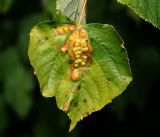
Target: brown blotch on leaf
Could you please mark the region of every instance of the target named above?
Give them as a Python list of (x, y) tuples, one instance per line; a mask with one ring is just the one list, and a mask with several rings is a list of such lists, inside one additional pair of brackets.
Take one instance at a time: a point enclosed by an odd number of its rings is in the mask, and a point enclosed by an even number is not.
[(73, 64), (73, 60), (69, 59), (68, 62), (69, 64)]
[(47, 40), (50, 38), (46, 37), (43, 39)]
[(76, 102), (78, 101), (74, 102), (74, 107), (78, 107), (78, 102)]
[(81, 85), (78, 85), (78, 90), (80, 90), (81, 89)]
[(67, 101), (64, 105), (63, 109), (64, 111), (68, 111), (68, 110), (70, 107), (70, 103), (68, 102)]
[(66, 93), (65, 95), (66, 99), (68, 96)]
[(87, 112), (86, 111), (85, 116), (88, 116), (89, 114), (89, 112)]
[(83, 102), (86, 103), (87, 103), (87, 99), (83, 99)]

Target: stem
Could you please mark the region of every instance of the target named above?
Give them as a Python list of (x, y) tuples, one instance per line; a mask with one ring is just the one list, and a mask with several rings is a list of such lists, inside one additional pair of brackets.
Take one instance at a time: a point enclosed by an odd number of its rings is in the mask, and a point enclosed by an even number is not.
[(80, 17), (78, 21), (79, 26), (80, 25), (82, 20), (85, 9), (87, 1), (88, 0), (84, 0), (84, 1), (80, 15)]

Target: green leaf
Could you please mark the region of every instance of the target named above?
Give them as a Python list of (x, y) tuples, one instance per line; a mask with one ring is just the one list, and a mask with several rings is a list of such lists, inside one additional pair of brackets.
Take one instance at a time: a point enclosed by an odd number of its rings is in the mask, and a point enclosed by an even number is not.
[(1, 72), (0, 72), (3, 77), (4, 86), (3, 87), (4, 96), (7, 102), (16, 112), (21, 118), (24, 118), (28, 113), (31, 107), (32, 103), (32, 99), (30, 95), (31, 90), (32, 92), (33, 85), (32, 76), (31, 78), (30, 72), (29, 72), (24, 68), (20, 62), (18, 55), (18, 53), (16, 49), (10, 49), (6, 51), (2, 53), (1, 52), (0, 60)]
[(0, 0), (0, 13), (6, 13), (9, 9), (14, 1), (15, 0)]
[[(58, 35), (55, 33), (55, 29), (64, 24), (55, 24), (56, 20), (55, 22), (47, 22), (39, 24), (33, 28), (30, 34), (30, 39), (29, 56), (31, 63), (34, 68), (39, 81), (42, 94), (46, 97), (51, 97), (55, 96), (58, 107), (62, 110), (65, 111), (71, 120), (70, 131), (75, 127), (76, 123), (93, 112), (99, 110), (112, 101), (113, 97), (114, 98), (123, 92), (132, 79), (127, 54), (122, 41), (118, 34), (111, 25), (95, 24), (89, 24), (82, 27), (87, 30), (93, 50), (92, 55), (92, 60), (89, 66), (86, 67), (86, 70), (79, 81), (74, 81), (70, 79), (70, 61), (71, 59), (68, 54), (62, 53), (59, 49), (59, 47), (63, 46), (66, 42), (71, 33), (69, 32), (62, 35)], [(67, 104), (68, 105), (67, 112), (65, 108)], [(65, 23), (70, 24), (69, 21)], [(76, 89), (76, 92), (73, 90)]]
[(160, 1), (158, 0), (119, 0), (117, 1), (123, 4), (125, 4), (135, 11), (137, 14), (145, 20), (149, 22), (160, 29)]
[[(64, 0), (66, 1), (62, 0), (57, 0), (57, 9), (64, 13), (65, 15), (71, 19), (71, 20), (76, 21), (79, 19), (80, 13), (81, 12), (84, 0)], [(85, 16), (82, 22), (85, 23)]]

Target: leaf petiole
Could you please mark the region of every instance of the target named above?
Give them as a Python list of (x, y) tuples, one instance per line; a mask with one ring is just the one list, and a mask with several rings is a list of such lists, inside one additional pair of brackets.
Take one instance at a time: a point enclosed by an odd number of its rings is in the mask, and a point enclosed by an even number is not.
[(78, 22), (78, 25), (80, 25), (84, 15), (85, 9), (87, 2), (87, 0), (84, 0), (84, 1), (80, 15)]

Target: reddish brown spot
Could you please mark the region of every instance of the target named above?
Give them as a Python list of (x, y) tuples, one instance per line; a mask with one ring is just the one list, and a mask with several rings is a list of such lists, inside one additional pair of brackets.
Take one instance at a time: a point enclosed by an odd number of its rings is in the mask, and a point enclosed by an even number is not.
[(70, 103), (68, 102), (67, 101), (64, 105), (63, 109), (64, 111), (68, 111), (68, 110), (70, 107)]
[(75, 56), (73, 50), (69, 50), (68, 53), (72, 59), (75, 59)]
[(61, 47), (61, 51), (64, 52), (66, 52), (67, 51), (69, 47), (68, 43), (65, 43), (65, 45)]
[(89, 42), (87, 45), (87, 46), (89, 50), (88, 52), (92, 52), (92, 48)]
[(57, 46), (55, 46), (55, 49), (59, 51), (61, 51), (61, 47)]

